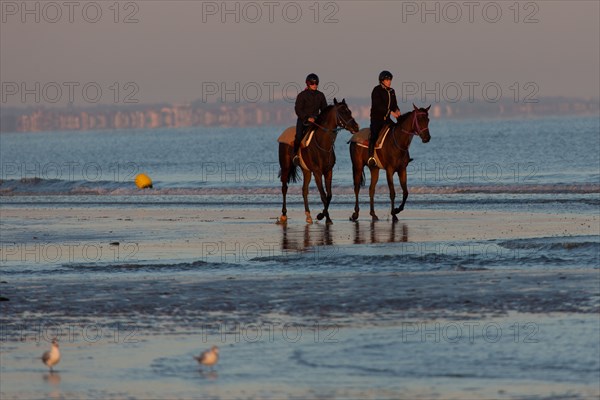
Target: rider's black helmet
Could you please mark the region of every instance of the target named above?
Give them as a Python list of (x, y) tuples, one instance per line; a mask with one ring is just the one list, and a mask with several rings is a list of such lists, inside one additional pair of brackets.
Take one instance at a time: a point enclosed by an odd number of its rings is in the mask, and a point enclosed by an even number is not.
[(310, 73), (306, 78), (306, 84), (314, 83), (319, 84), (319, 78), (316, 74), (312, 73)]
[(381, 82), (386, 79), (392, 79), (393, 77), (392, 73), (386, 70), (383, 70), (379, 75), (379, 82)]

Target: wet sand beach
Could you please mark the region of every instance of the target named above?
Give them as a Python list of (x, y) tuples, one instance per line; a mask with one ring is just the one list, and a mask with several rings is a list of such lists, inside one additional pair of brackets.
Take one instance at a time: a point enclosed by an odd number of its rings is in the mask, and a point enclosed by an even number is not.
[[(84, 206), (74, 207), (2, 206), (2, 295), (10, 300), (0, 303), (2, 323), (2, 398), (247, 398), (561, 398), (592, 398), (600, 394), (596, 383), (600, 305), (599, 270), (580, 264), (597, 256), (598, 215), (588, 214), (418, 210), (406, 210), (397, 224), (384, 219), (374, 224), (364, 217), (357, 223), (348, 222), (348, 209), (332, 209), (333, 225), (305, 225), (302, 212), (293, 209), (288, 225), (276, 225), (274, 210), (263, 208), (241, 210), (231, 207), (144, 207)], [(52, 375), (38, 359), (53, 336), (60, 338), (63, 358)], [(221, 359), (215, 371), (199, 371), (193, 356), (215, 344), (221, 348)], [(567, 348), (573, 364), (556, 370), (556, 362), (564, 363)]]

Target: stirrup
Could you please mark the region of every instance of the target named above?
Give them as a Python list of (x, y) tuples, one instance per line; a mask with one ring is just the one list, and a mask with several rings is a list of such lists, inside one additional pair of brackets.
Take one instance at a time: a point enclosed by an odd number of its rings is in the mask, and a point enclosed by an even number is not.
[(368, 165), (371, 166), (371, 167), (376, 166), (376, 161), (374, 157), (370, 157), (367, 162)]

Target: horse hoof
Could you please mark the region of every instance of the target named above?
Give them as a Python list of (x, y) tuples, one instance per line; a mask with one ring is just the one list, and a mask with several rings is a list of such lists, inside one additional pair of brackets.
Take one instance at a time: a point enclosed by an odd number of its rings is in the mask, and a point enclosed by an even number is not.
[(392, 216), (392, 222), (396, 222), (398, 221), (398, 217), (394, 214)]
[(308, 224), (312, 224), (313, 222), (313, 220), (309, 212), (305, 212), (306, 218), (306, 223)]
[(283, 215), (277, 219), (276, 223), (279, 224), (283, 224), (287, 223), (287, 216)]
[(353, 213), (351, 217), (349, 218), (351, 222), (352, 221), (357, 221), (358, 217), (358, 213), (354, 212), (356, 213)]
[(321, 221), (324, 217), (324, 214), (323, 213), (319, 213), (317, 216), (317, 220)]
[(333, 223), (333, 221), (329, 218), (327, 218), (326, 221), (326, 225), (332, 225)]
[(378, 221), (379, 221), (379, 219), (376, 215), (372, 215), (372, 220), (373, 222)]

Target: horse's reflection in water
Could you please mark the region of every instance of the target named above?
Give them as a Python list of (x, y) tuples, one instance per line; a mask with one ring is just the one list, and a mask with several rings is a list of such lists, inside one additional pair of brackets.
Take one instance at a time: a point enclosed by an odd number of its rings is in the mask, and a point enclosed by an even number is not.
[(304, 251), (313, 246), (329, 246), (335, 244), (332, 238), (331, 225), (304, 225), (302, 229), (295, 229), (291, 228), (286, 225), (281, 225), (283, 230), (282, 235), (282, 250)]
[[(356, 222), (354, 230), (354, 244), (382, 243), (408, 242), (408, 226), (403, 223), (399, 223), (395, 222), (390, 225), (379, 224), (374, 222), (370, 222), (366, 223)], [(368, 235), (369, 239), (364, 238)]]
[(291, 227), (286, 224), (282, 225), (282, 235), (281, 248), (285, 251), (305, 251), (312, 247), (321, 246), (343, 245), (352, 243), (358, 244), (408, 242), (409, 238), (408, 227), (406, 224), (397, 222), (390, 224), (384, 224), (372, 222), (354, 222), (354, 229), (353, 241), (348, 241), (349, 235), (338, 234), (339, 238), (336, 244), (333, 233), (335, 228), (328, 225), (305, 225), (302, 227)]

